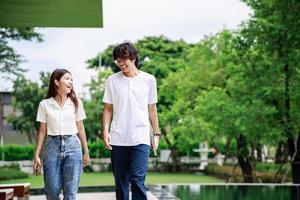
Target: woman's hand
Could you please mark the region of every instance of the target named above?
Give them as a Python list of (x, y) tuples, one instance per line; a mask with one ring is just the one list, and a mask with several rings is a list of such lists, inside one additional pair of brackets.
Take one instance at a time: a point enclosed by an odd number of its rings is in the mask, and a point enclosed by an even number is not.
[(33, 167), (34, 172), (36, 176), (40, 174), (41, 166), (41, 161), (39, 156), (35, 156), (34, 158)]
[(90, 161), (90, 157), (88, 152), (86, 153), (84, 153), (83, 156), (83, 166), (85, 167), (89, 165)]

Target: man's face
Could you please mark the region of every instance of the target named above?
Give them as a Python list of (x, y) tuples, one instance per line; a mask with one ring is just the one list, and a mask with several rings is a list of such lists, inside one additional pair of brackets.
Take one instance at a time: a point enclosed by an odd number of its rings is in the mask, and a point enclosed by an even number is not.
[(116, 65), (118, 66), (123, 73), (127, 73), (135, 69), (136, 67), (134, 61), (136, 60), (132, 60), (128, 58), (126, 59), (117, 58), (119, 59), (115, 60)]

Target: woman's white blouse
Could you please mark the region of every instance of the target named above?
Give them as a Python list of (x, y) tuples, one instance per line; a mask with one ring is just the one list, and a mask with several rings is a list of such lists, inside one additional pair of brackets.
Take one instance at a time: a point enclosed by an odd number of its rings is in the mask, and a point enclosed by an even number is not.
[(46, 99), (42, 100), (39, 104), (36, 121), (47, 123), (47, 135), (68, 135), (77, 134), (78, 132), (76, 121), (80, 121), (86, 118), (86, 115), (81, 101), (78, 97), (78, 108), (76, 112), (75, 106), (69, 97), (62, 108), (60, 107), (54, 99), (53, 97)]

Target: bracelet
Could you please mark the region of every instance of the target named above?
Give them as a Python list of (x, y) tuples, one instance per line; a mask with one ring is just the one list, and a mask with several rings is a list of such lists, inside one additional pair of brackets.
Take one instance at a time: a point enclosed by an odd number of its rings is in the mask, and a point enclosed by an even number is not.
[(160, 132), (156, 132), (152, 135), (157, 136), (161, 136), (161, 133)]

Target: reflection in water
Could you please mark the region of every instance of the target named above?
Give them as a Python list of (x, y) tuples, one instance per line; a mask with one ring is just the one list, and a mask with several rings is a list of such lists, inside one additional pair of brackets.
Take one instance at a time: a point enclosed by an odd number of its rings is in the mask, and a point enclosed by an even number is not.
[(291, 191), (290, 200), (300, 200), (300, 186), (295, 186), (291, 188)]
[(176, 196), (182, 200), (243, 200), (300, 200), (300, 186), (283, 185), (281, 186), (275, 185), (277, 186), (271, 186), (273, 185), (268, 186), (264, 185), (263, 186), (239, 185), (202, 185), (195, 184), (191, 185), (177, 185), (167, 186), (167, 189)]

